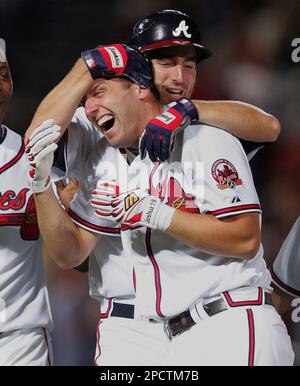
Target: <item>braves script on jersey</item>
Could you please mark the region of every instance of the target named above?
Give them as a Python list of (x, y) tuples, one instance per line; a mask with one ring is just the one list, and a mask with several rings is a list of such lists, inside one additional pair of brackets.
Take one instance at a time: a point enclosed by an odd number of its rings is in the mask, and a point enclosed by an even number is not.
[(33, 196), (27, 186), (26, 165), (23, 142), (21, 136), (7, 129), (6, 137), (0, 145), (0, 224), (1, 227), (0, 240), (0, 332), (12, 331), (19, 329), (38, 327), (52, 328), (52, 324), (47, 291), (45, 281), (38, 225)]

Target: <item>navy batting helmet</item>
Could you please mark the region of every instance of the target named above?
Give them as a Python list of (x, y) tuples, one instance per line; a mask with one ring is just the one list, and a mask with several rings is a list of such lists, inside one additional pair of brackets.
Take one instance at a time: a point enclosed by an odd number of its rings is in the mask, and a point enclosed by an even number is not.
[(134, 26), (129, 44), (138, 48), (141, 52), (146, 53), (150, 51), (172, 46), (194, 46), (196, 50), (197, 60), (198, 62), (212, 55), (210, 50), (203, 46), (200, 31), (195, 22), (187, 15), (179, 11), (173, 10), (163, 10), (152, 14), (137, 22)]

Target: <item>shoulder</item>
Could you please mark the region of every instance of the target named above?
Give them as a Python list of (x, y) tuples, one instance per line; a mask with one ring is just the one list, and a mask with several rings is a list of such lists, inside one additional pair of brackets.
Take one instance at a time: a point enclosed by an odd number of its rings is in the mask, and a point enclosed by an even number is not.
[(220, 144), (224, 143), (229, 144), (234, 144), (241, 148), (240, 141), (236, 137), (229, 133), (225, 130), (216, 126), (215, 126), (200, 122), (194, 122), (187, 127), (184, 131), (184, 135), (183, 139), (185, 144), (190, 144), (191, 146), (196, 143), (203, 144), (203, 146), (214, 143), (215, 144)]

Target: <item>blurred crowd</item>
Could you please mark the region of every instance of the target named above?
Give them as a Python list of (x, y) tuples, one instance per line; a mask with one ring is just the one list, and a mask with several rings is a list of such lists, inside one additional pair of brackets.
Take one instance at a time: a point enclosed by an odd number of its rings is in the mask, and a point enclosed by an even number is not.
[[(252, 162), (253, 173), (263, 210), (263, 242), (267, 264), (271, 264), (291, 226), (300, 213), (300, 181), (299, 177), (300, 163), (300, 110), (299, 105), (300, 75), (300, 63), (293, 63), (291, 57), (292, 50), (291, 45), (293, 39), (300, 36), (300, 2), (296, 0), (256, 0), (249, 2), (234, 0), (111, 0), (107, 2), (92, 0), (81, 2), (74, 0), (0, 0), (0, 35), (7, 40), (8, 56), (15, 84), (14, 94), (6, 124), (20, 132), (24, 133), (40, 100), (64, 75), (83, 49), (91, 48), (101, 43), (126, 42), (129, 37), (130, 30), (137, 20), (159, 9), (177, 9), (187, 13), (199, 24), (205, 44), (214, 52), (213, 57), (199, 66), (197, 87), (193, 97), (200, 99), (228, 99), (239, 100), (259, 106), (279, 119), (283, 128), (282, 133), (276, 144), (270, 145), (259, 153)], [(62, 271), (47, 261), (50, 296), (55, 326), (53, 334), (55, 365), (92, 365), (95, 345), (95, 331), (99, 310), (96, 302), (88, 298), (88, 276), (74, 271)], [(300, 365), (300, 323), (292, 323), (289, 313), (285, 316), (296, 352), (296, 364)]]

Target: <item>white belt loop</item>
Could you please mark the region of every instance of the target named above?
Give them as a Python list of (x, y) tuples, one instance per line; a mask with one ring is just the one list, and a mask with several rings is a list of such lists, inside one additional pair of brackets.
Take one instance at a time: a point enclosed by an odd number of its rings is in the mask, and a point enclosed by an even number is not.
[(205, 319), (207, 319), (209, 316), (205, 311), (203, 307), (203, 299), (201, 298), (195, 302), (194, 306), (191, 307), (189, 311), (190, 311), (191, 316), (195, 323), (197, 323), (202, 320)]

